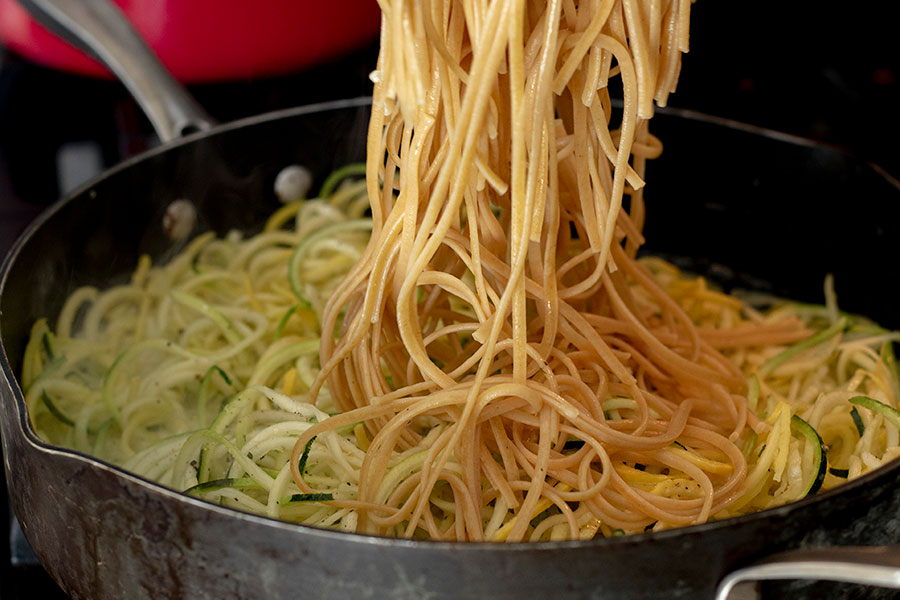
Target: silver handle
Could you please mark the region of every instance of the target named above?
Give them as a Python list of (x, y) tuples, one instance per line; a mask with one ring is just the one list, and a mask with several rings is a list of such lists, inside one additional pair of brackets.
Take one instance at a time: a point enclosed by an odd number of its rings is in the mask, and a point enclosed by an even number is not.
[(795, 550), (774, 554), (754, 564), (731, 573), (722, 580), (717, 591), (716, 600), (726, 600), (738, 584), (750, 581), (796, 579), (811, 579), (855, 583), (896, 589), (900, 589), (900, 546), (873, 546), (869, 547), (838, 547)]
[(126, 86), (145, 112), (161, 140), (165, 142), (194, 131), (207, 129), (215, 122), (172, 76), (159, 61), (118, 7), (109, 0), (19, 0), (32, 16), (56, 34), (101, 60)]

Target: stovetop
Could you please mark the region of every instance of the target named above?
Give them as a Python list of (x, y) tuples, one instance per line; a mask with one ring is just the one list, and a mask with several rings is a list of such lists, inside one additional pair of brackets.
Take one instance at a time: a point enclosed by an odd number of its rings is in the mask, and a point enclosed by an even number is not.
[[(753, 8), (752, 3), (699, 2), (694, 5), (690, 54), (686, 55), (678, 91), (670, 99), (670, 104), (783, 131), (846, 147), (900, 178), (900, 158), (895, 141), (900, 135), (900, 60), (893, 23), (878, 0), (860, 0), (850, 11), (812, 0), (795, 0), (780, 4), (777, 19)], [(0, 48), (0, 257), (4, 256), (16, 237), (43, 208), (80, 183), (112, 165), (155, 144), (151, 127), (121, 85), (59, 73), (33, 65)], [(359, 96), (371, 92), (368, 77), (378, 49), (373, 45), (333, 63), (285, 77), (199, 86), (191, 90), (215, 118), (225, 121), (276, 109), (331, 99)], [(30, 552), (14, 519), (3, 519), (8, 543), (0, 543), (0, 598), (66, 598)], [(0, 515), (8, 512), (5, 489), (0, 490)]]

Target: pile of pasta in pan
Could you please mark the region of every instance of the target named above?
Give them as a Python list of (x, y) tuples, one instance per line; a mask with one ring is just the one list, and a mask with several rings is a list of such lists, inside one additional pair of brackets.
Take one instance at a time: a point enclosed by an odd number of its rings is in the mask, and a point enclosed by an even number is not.
[(676, 87), (682, 53), (688, 51), (689, 0), (385, 2), (365, 165), (341, 167), (308, 199), (289, 202), (256, 235), (200, 236), (167, 265), (141, 259), (128, 284), (101, 291), (88, 286), (73, 293), (54, 322), (35, 323), (21, 373), (31, 422), (42, 439), (91, 454), (196, 497), (280, 519), (356, 532), (447, 540), (531, 541), (594, 538), (690, 525), (779, 505), (840, 484), (897, 457), (900, 395), (893, 345), (899, 335), (839, 309), (830, 278), (822, 306), (730, 294), (657, 258), (638, 255), (643, 242), (645, 164), (663, 151), (648, 127), (654, 111)]

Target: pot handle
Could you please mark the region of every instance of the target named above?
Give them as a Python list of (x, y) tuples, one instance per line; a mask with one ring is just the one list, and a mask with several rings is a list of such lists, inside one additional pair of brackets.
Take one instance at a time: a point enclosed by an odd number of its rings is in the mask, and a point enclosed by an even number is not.
[(716, 600), (726, 600), (737, 584), (753, 581), (793, 579), (809, 579), (856, 583), (896, 589), (900, 589), (900, 546), (848, 546), (802, 549), (783, 552), (771, 555), (754, 564), (731, 573), (722, 580), (716, 594)]
[(100, 60), (124, 83), (148, 117), (161, 140), (167, 142), (186, 134), (209, 129), (215, 122), (166, 69), (132, 26), (119, 7), (109, 0), (20, 0), (21, 5), (38, 21), (59, 36)]

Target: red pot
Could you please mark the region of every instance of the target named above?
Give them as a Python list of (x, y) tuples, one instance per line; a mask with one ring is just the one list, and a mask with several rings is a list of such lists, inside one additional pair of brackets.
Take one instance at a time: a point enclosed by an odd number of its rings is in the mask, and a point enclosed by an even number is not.
[[(253, 0), (115, 0), (137, 30), (154, 50), (168, 70), (183, 82), (204, 82), (262, 77), (297, 70), (328, 59), (362, 46), (374, 39), (379, 28), (380, 12), (376, 0)], [(7, 47), (40, 64), (80, 74), (102, 77), (113, 77), (104, 66), (55, 36), (33, 20), (15, 0), (0, 0), (0, 38)]]

